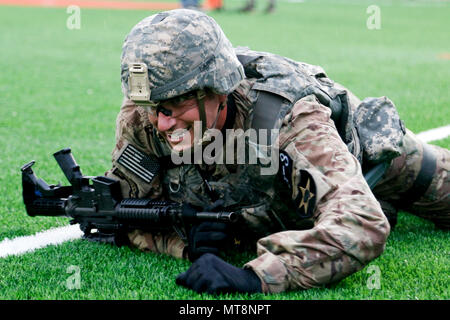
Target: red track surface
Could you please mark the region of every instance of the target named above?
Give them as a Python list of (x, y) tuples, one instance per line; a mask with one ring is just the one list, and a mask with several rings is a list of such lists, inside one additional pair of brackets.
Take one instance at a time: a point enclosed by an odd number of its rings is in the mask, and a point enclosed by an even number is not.
[(180, 8), (180, 4), (176, 3), (147, 2), (130, 2), (108, 1), (84, 0), (0, 0), (0, 5), (35, 7), (67, 7), (71, 5), (75, 5), (81, 8), (115, 9), (124, 10), (124, 9), (133, 10), (167, 10)]

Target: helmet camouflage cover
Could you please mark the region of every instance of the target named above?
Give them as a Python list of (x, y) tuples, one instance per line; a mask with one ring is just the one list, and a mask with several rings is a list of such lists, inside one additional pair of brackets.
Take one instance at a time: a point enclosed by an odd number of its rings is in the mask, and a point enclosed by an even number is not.
[(218, 94), (228, 94), (236, 88), (244, 77), (243, 67), (238, 60), (231, 44), (215, 20), (203, 13), (194, 10), (178, 9), (156, 14), (148, 17), (141, 21), (133, 28), (124, 41), (121, 60), (121, 74), (122, 88), (126, 97), (130, 98), (130, 90), (129, 86), (130, 68), (137, 63), (147, 67), (149, 92), (149, 102), (154, 103), (182, 95), (190, 91), (207, 88)]

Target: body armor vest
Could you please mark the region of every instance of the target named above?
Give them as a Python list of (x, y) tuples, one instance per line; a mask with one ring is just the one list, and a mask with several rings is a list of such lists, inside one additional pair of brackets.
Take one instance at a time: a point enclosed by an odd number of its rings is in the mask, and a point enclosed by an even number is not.
[[(272, 54), (252, 51), (245, 48), (237, 48), (236, 53), (244, 68), (246, 76), (253, 85), (247, 92), (247, 98), (252, 104), (244, 124), (244, 129), (280, 129), (281, 121), (299, 99), (314, 94), (322, 104), (331, 109), (333, 119), (340, 135), (350, 151), (361, 161), (361, 154), (356, 131), (353, 126), (351, 107), (345, 90), (338, 89), (320, 67), (298, 62)], [(247, 230), (251, 230), (259, 237), (278, 231), (290, 229), (303, 229), (312, 227), (311, 216), (300, 219), (285, 197), (291, 198), (289, 194), (285, 193), (277, 175), (260, 175), (260, 164), (238, 164), (228, 165), (224, 159), (223, 164), (201, 165), (202, 169), (208, 173), (208, 184), (224, 202), (223, 207), (229, 210), (240, 211), (248, 227)], [(166, 170), (162, 181), (170, 199), (179, 202), (185, 201), (201, 207), (211, 205), (212, 200), (206, 189), (204, 178), (194, 164), (183, 164)]]
[[(236, 51), (237, 57), (243, 65), (245, 73), (248, 78), (255, 78), (256, 82), (252, 88), (258, 93), (259, 97), (255, 102), (253, 122), (252, 127), (256, 128), (267, 127), (267, 121), (261, 121), (259, 116), (268, 112), (272, 109), (278, 110), (272, 126), (276, 129), (276, 120), (282, 119), (297, 101), (308, 95), (314, 94), (320, 103), (331, 109), (331, 118), (334, 122), (339, 134), (353, 155), (361, 162), (362, 158), (358, 137), (353, 122), (352, 111), (358, 106), (351, 106), (346, 91), (336, 87), (334, 82), (328, 78), (324, 70), (319, 66), (294, 61), (290, 59), (269, 53), (252, 51), (246, 48), (238, 47)], [(278, 108), (274, 101), (278, 100)]]

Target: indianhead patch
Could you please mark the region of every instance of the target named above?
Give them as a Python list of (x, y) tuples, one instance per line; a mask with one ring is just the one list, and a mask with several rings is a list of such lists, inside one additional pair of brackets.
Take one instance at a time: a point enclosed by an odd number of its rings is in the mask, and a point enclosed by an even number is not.
[(312, 217), (315, 208), (316, 196), (316, 186), (313, 178), (309, 172), (305, 170), (300, 170), (299, 175), (300, 173), (300, 180), (297, 186), (298, 195), (294, 201), (297, 209), (298, 214), (303, 218), (307, 218)]

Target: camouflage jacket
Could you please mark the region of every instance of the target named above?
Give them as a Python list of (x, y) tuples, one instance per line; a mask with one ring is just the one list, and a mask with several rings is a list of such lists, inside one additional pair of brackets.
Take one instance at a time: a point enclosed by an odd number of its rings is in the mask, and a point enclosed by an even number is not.
[[(238, 55), (244, 53), (248, 56), (246, 72), (247, 77), (232, 94), (237, 109), (234, 129), (247, 129), (251, 127), (252, 109), (260, 91), (269, 91), (284, 98), (276, 126), (279, 130), (277, 141), (280, 154), (290, 159), (289, 174), (282, 176), (289, 181), (286, 186), (279, 174), (261, 175), (258, 165), (224, 164), (202, 165), (210, 174), (212, 187), (225, 201), (226, 208), (240, 208), (245, 224), (245, 228), (257, 238), (257, 258), (245, 264), (244, 268), (252, 268), (262, 280), (263, 292), (278, 292), (300, 288), (316, 287), (339, 280), (359, 270), (383, 251), (390, 228), (381, 208), (364, 179), (358, 159), (349, 150), (354, 151), (351, 128), (338, 124), (339, 130), (331, 117), (334, 104), (345, 101), (346, 118), (350, 116), (360, 101), (346, 89), (328, 79), (321, 68), (278, 57), (284, 63), (276, 67), (268, 63), (258, 63), (263, 60), (262, 55), (273, 55), (237, 49)], [(124, 197), (168, 198), (177, 202), (186, 201), (202, 207), (211, 203), (200, 175), (193, 165), (185, 164), (165, 170), (149, 184), (119, 164), (117, 160), (129, 143), (145, 153), (161, 157), (169, 155), (170, 151), (164, 141), (150, 123), (144, 110), (125, 98), (117, 119), (116, 146), (113, 152), (113, 166), (106, 175), (120, 180)], [(166, 253), (183, 258), (185, 245), (175, 233), (162, 233), (152, 234), (137, 230), (129, 234), (132, 243), (140, 249)], [(315, 190), (309, 189), (305, 198), (307, 182), (303, 181), (305, 176), (313, 180)], [(256, 66), (251, 70), (259, 70), (259, 74), (250, 74), (251, 63)], [(298, 77), (294, 79), (288, 76), (296, 71)], [(305, 218), (298, 214), (309, 212), (310, 216)]]

